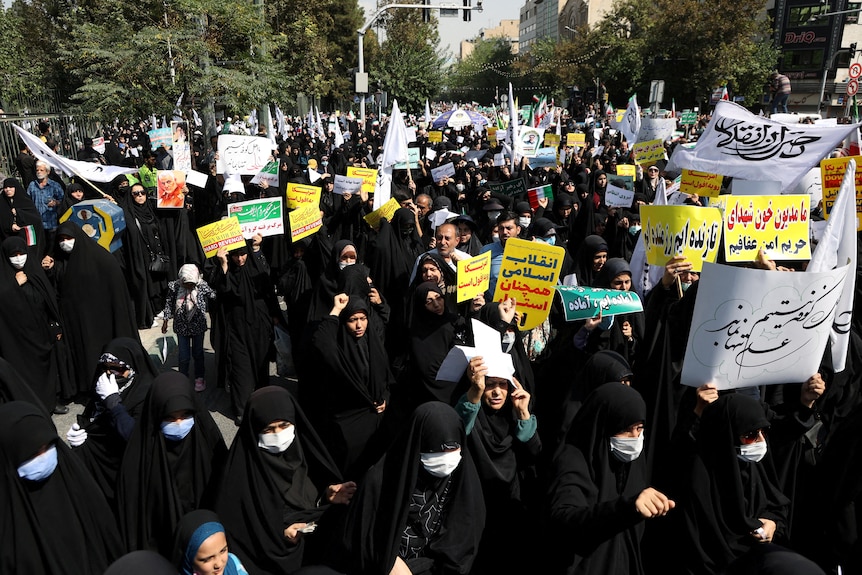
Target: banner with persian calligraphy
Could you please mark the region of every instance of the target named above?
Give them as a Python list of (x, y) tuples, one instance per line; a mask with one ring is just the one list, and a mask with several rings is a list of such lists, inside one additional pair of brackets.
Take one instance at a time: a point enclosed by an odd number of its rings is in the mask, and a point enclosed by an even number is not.
[(681, 377), (681, 384), (696, 387), (709, 383), (715, 384), (719, 390), (802, 381), (818, 372), (849, 266), (823, 272), (790, 273), (705, 263), (701, 275)]
[(370, 194), (375, 193), (378, 171), (377, 169), (373, 169), (348, 166), (346, 176), (352, 178), (363, 178), (362, 190)]
[(289, 219), (291, 235), (291, 241), (294, 242), (317, 232), (322, 225), (322, 220), (321, 213), (317, 206), (310, 206), (306, 205), (289, 213)]
[(802, 195), (752, 196), (725, 195), (720, 197), (723, 208), (725, 258), (727, 262), (753, 262), (761, 248), (769, 258), (775, 260), (810, 260), (811, 250), (809, 237), (810, 197)]
[(632, 147), (632, 152), (638, 164), (645, 168), (655, 164), (660, 160), (665, 159), (665, 150), (663, 141), (658, 138), (653, 140), (639, 142)]
[(229, 251), (246, 246), (246, 241), (243, 235), (238, 219), (234, 216), (197, 228), (196, 232), (206, 257), (209, 258), (215, 255), (221, 247), (226, 247)]
[(283, 206), (282, 198), (268, 198), (228, 204), (228, 216), (236, 216), (241, 227), (243, 235), (247, 240), (257, 234), (262, 236), (279, 235), (284, 233)]
[(497, 280), (493, 301), (500, 302), (510, 298), (514, 298), (521, 316), (520, 331), (527, 331), (542, 324), (549, 314), (555, 293), (554, 287), (557, 282), (566, 252), (561, 246), (551, 246), (542, 242), (534, 242), (513, 238), (506, 241), (504, 253)]
[(629, 176), (635, 179), (636, 175), (636, 166), (629, 164), (619, 164), (616, 168), (616, 174), (620, 176)]
[(540, 168), (547, 167), (552, 168), (556, 167), (558, 158), (557, 153), (557, 149), (552, 147), (543, 147), (536, 150), (535, 156), (529, 159), (529, 164), (531, 168)]
[[(857, 167), (862, 165), (862, 156), (852, 156), (839, 158), (825, 159), (820, 162), (820, 168), (824, 217), (828, 220), (838, 195), (847, 165), (851, 159), (855, 161), (857, 169), (855, 173), (856, 203), (857, 214), (862, 214), (862, 170)], [(862, 218), (857, 217), (857, 230), (862, 230)]]
[(566, 147), (573, 147), (578, 146), (582, 147), (585, 146), (586, 140), (586, 134), (578, 132), (569, 132), (566, 136)]
[(596, 317), (600, 311), (603, 317), (643, 311), (642, 303), (637, 293), (633, 291), (625, 291), (573, 286), (558, 286), (554, 287), (561, 295), (566, 322), (568, 322)]
[(699, 196), (712, 197), (718, 197), (722, 188), (723, 176), (717, 174), (713, 174), (684, 169), (681, 175), (681, 179), (679, 191), (686, 194), (695, 194)]
[(520, 177), (506, 182), (488, 182), (487, 185), (490, 190), (498, 194), (505, 195), (510, 197), (525, 193), (527, 193), (527, 188), (524, 179)]
[(634, 198), (635, 193), (634, 190), (630, 190), (608, 183), (606, 189), (604, 203), (609, 208), (622, 208), (627, 209), (631, 208)]
[(722, 217), (719, 209), (693, 206), (645, 205), (640, 208), (642, 231), (648, 263), (654, 265), (663, 267), (672, 256), (682, 255), (692, 263), (693, 271), (700, 271), (704, 262), (714, 262), (718, 254), (722, 230)]
[(457, 302), (459, 303), (464, 301), (471, 300), (478, 295), (483, 293), (489, 289), (491, 262), (491, 253), (489, 251), (470, 258), (457, 261)]
[(295, 209), (307, 206), (311, 206), (317, 209), (319, 205), (321, 193), (321, 188), (316, 186), (300, 184), (289, 182), (287, 186), (286, 197), (287, 195), (287, 207), (290, 209)]
[(217, 145), (218, 149), (217, 174), (224, 174), (255, 175), (263, 169), (270, 160), (274, 144), (268, 138), (223, 134), (218, 136)]
[(363, 217), (368, 224), (375, 230), (379, 228), (380, 222), (382, 219), (391, 220), (395, 212), (401, 207), (398, 201), (394, 198), (391, 198), (379, 208), (364, 216)]
[(803, 176), (823, 158), (827, 157), (843, 140), (851, 132), (861, 124), (846, 124), (833, 127), (801, 124), (790, 126), (753, 114), (741, 106), (730, 101), (721, 101), (717, 104), (711, 120), (693, 148), (676, 146), (667, 168), (668, 172), (686, 169), (719, 174), (747, 180), (762, 180), (765, 173), (780, 181), (782, 193), (792, 192)]

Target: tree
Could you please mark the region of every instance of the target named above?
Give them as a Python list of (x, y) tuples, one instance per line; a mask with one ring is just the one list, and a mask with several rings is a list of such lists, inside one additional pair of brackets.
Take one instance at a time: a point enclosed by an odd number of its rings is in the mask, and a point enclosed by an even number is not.
[(473, 101), (488, 104), (492, 102), (498, 88), (507, 85), (514, 69), (512, 65), (514, 59), (508, 39), (500, 38), (491, 38), (476, 40), (472, 53), (466, 58), (453, 64), (448, 71), (446, 84), (454, 99)]
[(394, 9), (386, 22), (386, 38), (381, 47), (380, 57), (369, 62), (369, 71), (372, 84), (376, 83), (393, 97), (398, 99), (402, 111), (410, 110), (418, 113), (424, 110), (424, 103), (426, 99), (432, 98), (439, 93), (444, 59), (437, 53), (440, 43), (436, 19), (423, 24), (421, 10), (405, 9)]

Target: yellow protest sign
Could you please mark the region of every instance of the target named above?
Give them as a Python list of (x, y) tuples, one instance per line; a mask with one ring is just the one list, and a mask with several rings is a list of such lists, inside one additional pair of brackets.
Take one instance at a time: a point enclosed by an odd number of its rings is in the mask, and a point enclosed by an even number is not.
[(490, 146), (494, 148), (497, 144), (497, 127), (486, 127), (486, 131)]
[(229, 251), (235, 249), (246, 246), (246, 242), (243, 236), (242, 229), (236, 215), (226, 219), (220, 220), (204, 226), (197, 228), (196, 232), (206, 257), (209, 258), (215, 255), (221, 247), (226, 247)]
[(377, 174), (378, 171), (375, 169), (355, 167), (347, 167), (347, 177), (363, 178), (363, 182), (361, 190), (369, 194), (374, 193), (376, 184)]
[(580, 133), (569, 132), (566, 136), (566, 146), (569, 147), (579, 146), (583, 147), (586, 142), (586, 134)]
[(810, 260), (811, 252), (809, 239), (810, 195), (745, 196), (729, 195), (724, 198), (724, 232), (725, 258), (727, 262), (753, 262), (762, 247), (771, 260)]
[(365, 221), (375, 230), (379, 228), (381, 219), (385, 219), (390, 222), (396, 210), (401, 207), (398, 201), (394, 198), (391, 198), (376, 210), (364, 216)]
[(321, 188), (315, 186), (292, 183), (292, 182), (287, 185), (286, 197), (287, 195), (287, 207), (290, 209), (296, 209), (308, 206), (312, 206), (316, 209), (318, 208), (321, 194)]
[(665, 158), (665, 150), (663, 142), (660, 138), (648, 141), (636, 143), (632, 148), (632, 152), (638, 164), (645, 167), (655, 164), (656, 162)]
[(457, 261), (457, 302), (471, 300), (476, 296), (483, 293), (488, 290), (490, 281), (491, 259), (491, 251), (469, 258)]
[(548, 316), (554, 297), (554, 286), (557, 282), (566, 252), (561, 246), (551, 246), (542, 242), (533, 242), (516, 238), (507, 240), (492, 301), (501, 302), (509, 298), (514, 298), (521, 316), (521, 320), (518, 327), (522, 331), (530, 330), (540, 325)]
[(723, 180), (722, 175), (696, 171), (687, 169), (683, 169), (681, 174), (680, 193), (695, 194), (699, 196), (712, 197), (717, 197), (720, 193)]
[(442, 143), (442, 131), (437, 130), (433, 131), (428, 131), (428, 143)]
[(708, 208), (692, 206), (643, 205), (640, 210), (642, 229), (648, 264), (664, 266), (673, 255), (682, 255), (691, 262), (694, 271), (701, 271), (703, 262), (715, 262), (721, 238), (722, 226), (721, 211), (717, 208)]
[(622, 176), (629, 176), (636, 177), (636, 166), (629, 164), (619, 164), (616, 168), (616, 174)]
[(318, 206), (306, 205), (289, 213), (290, 228), (292, 241), (296, 241), (317, 232), (322, 225), (322, 220), (321, 213)]
[(551, 147), (555, 148), (559, 147), (561, 140), (561, 136), (553, 133), (544, 133), (544, 147)]
[[(823, 211), (827, 220), (831, 212), (842, 183), (847, 164), (851, 159), (855, 160), (857, 167), (855, 177), (856, 199), (856, 206), (857, 214), (862, 214), (862, 171), (860, 167), (862, 160), (862, 156), (823, 159), (820, 164), (821, 172)], [(857, 217), (857, 229), (862, 231), (862, 218)]]

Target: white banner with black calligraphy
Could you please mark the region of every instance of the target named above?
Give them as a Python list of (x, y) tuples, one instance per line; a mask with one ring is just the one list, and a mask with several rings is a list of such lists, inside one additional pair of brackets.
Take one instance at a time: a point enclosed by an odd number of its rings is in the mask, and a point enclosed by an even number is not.
[(719, 101), (711, 120), (692, 150), (677, 146), (667, 167), (667, 171), (679, 171), (687, 169), (736, 177), (747, 180), (779, 180), (782, 185), (782, 193), (791, 193), (805, 174), (823, 158), (828, 156), (852, 130), (857, 129), (860, 124), (849, 124), (832, 127), (824, 127), (801, 124), (792, 126), (776, 122), (764, 117), (756, 116), (737, 104), (727, 101)]
[(832, 329), (833, 320), (842, 292), (848, 265), (824, 272), (793, 273), (704, 263), (695, 304), (681, 378), (681, 384), (696, 387), (712, 382), (719, 390), (773, 384), (803, 382), (817, 372)]

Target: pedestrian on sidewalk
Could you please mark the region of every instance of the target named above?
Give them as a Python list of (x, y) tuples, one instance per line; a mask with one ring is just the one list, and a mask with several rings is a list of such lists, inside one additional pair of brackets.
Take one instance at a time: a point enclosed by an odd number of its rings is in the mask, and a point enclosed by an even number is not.
[(195, 264), (184, 264), (179, 271), (177, 280), (169, 282), (163, 317), (162, 334), (167, 332), (169, 318), (174, 317), (174, 328), (178, 341), (178, 357), (179, 371), (188, 377), (191, 362), (194, 358), (195, 391), (200, 392), (206, 390), (204, 354), (203, 350), (204, 336), (207, 329), (207, 313), (209, 300), (216, 298), (216, 293), (201, 277), (200, 271)]

